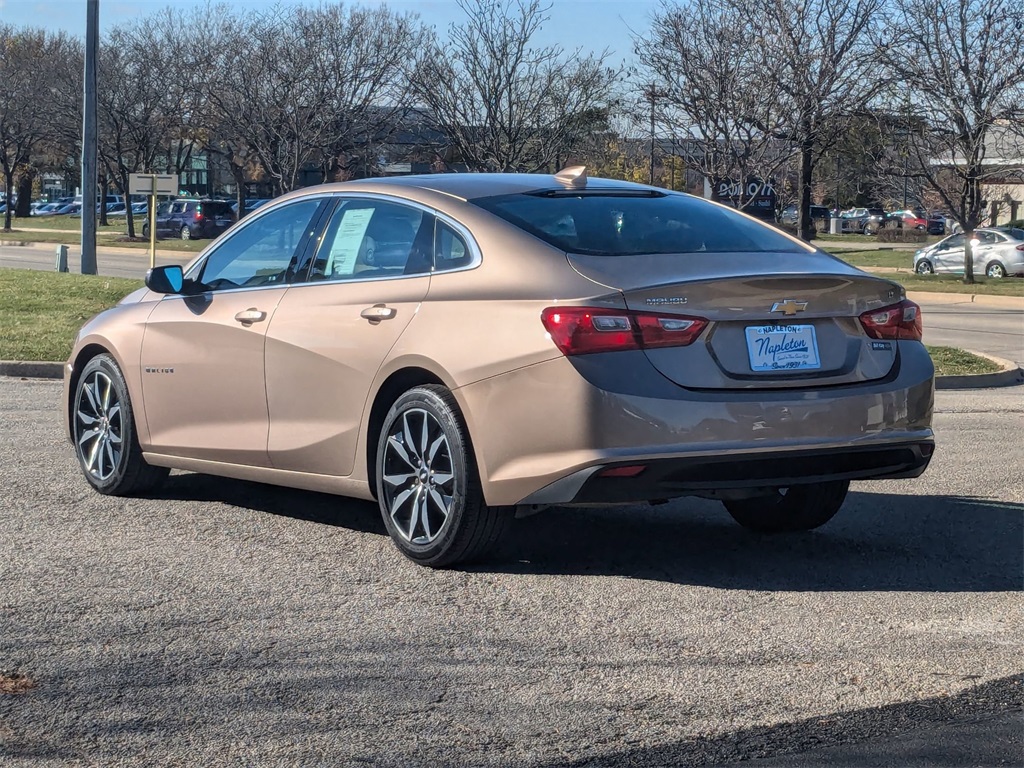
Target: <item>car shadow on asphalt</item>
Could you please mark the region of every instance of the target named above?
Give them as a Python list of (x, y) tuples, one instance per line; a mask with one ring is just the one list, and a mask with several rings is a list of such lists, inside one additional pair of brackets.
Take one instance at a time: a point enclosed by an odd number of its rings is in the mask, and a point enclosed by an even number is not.
[[(679, 499), (665, 505), (593, 508), (552, 508), (527, 518), (514, 520), (496, 550), (481, 562), (465, 570), (513, 574), (596, 575), (733, 589), (776, 591), (894, 591), (979, 592), (1024, 590), (1024, 505), (960, 496), (886, 494), (852, 491), (836, 519), (812, 532), (771, 536), (752, 533), (734, 523), (719, 503), (698, 499)], [(375, 502), (196, 474), (173, 474), (152, 498), (198, 501), (217, 501), (247, 509), (383, 536), (387, 534)]]
[(238, 507), (311, 522), (342, 527), (355, 532), (387, 535), (376, 503), (329, 494), (306, 491), (240, 480), (190, 473), (173, 473), (159, 489), (149, 494), (148, 498), (169, 500), (219, 502)]
[(815, 716), (806, 720), (743, 729), (716, 736), (624, 750), (578, 760), (537, 765), (537, 768), (617, 768), (621, 766), (697, 766), (786, 768), (828, 766), (835, 768), (862, 768), (866, 766), (894, 766), (909, 767), (1018, 765), (1024, 742), (1019, 724), (1024, 698), (1023, 677), (1019, 674), (986, 682), (957, 694), (864, 709)]
[(665, 505), (576, 509), (552, 509), (518, 521), (498, 552), (482, 569), (512, 573), (601, 575), (732, 589), (779, 591), (891, 591), (982, 592), (1024, 589), (1024, 505), (976, 498), (853, 492), (832, 522), (815, 531), (781, 535), (760, 535), (735, 525), (719, 502), (685, 498)]

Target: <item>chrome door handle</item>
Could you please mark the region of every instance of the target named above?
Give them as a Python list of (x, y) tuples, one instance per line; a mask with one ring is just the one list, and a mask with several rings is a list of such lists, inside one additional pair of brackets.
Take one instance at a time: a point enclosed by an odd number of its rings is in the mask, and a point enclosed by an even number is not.
[(372, 323), (378, 323), (383, 320), (387, 319), (391, 319), (395, 317), (397, 313), (397, 309), (388, 307), (382, 303), (371, 307), (366, 308), (361, 311), (360, 315)]
[(234, 317), (234, 319), (246, 327), (250, 326), (255, 322), (263, 321), (267, 315), (266, 313), (255, 308), (251, 308), (238, 312)]

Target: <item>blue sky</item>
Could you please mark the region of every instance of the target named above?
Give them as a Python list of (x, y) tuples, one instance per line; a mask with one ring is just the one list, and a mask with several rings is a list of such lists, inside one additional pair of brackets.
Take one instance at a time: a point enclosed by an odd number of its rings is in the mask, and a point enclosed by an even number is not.
[[(549, 20), (534, 41), (541, 45), (559, 44), (568, 51), (579, 48), (585, 51), (612, 49), (611, 63), (629, 62), (633, 59), (630, 29), (640, 32), (646, 29), (650, 14), (660, 6), (659, 0), (550, 0)], [(39, 26), (49, 29), (59, 29), (84, 37), (86, 0), (0, 0), (0, 22), (16, 26)], [(348, 5), (369, 5), (386, 4), (397, 11), (418, 13), (423, 21), (443, 32), (451, 22), (459, 20), (462, 14), (453, 0), (364, 0)], [(100, 17), (101, 29), (132, 20), (168, 5), (183, 8), (205, 4), (205, 0), (100, 0)], [(268, 8), (276, 4), (293, 4), (288, 0), (236, 0), (239, 7)]]

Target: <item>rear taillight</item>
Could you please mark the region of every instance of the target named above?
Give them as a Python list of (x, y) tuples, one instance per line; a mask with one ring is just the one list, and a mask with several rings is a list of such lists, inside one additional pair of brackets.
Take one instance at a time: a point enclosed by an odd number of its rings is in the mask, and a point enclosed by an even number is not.
[(568, 356), (601, 352), (646, 349), (689, 345), (698, 338), (707, 324), (706, 319), (676, 315), (662, 315), (592, 307), (550, 307), (542, 311), (542, 321), (553, 341), (562, 353)]
[(1016, 246), (1016, 250), (1020, 251), (1024, 251), (1024, 244), (1023, 244)]
[(922, 340), (922, 324), (920, 307), (912, 301), (905, 300), (900, 303), (861, 314), (859, 319), (867, 335), (874, 339), (913, 340)]

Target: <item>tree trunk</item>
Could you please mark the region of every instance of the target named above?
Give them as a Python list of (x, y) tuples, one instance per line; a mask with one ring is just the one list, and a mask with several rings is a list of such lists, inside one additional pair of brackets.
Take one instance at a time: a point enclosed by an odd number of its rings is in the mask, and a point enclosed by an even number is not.
[(107, 180), (106, 174), (102, 174), (100, 178), (98, 198), (99, 197), (98, 205), (99, 209), (99, 226), (108, 226), (109, 224), (107, 217), (106, 208)]
[(127, 236), (131, 239), (135, 239), (135, 234), (134, 219), (131, 208), (131, 201), (128, 192), (130, 181), (128, 174), (122, 173), (120, 186), (124, 199), (126, 210)]
[(6, 203), (4, 215), (4, 231), (11, 231), (11, 224), (12, 212), (10, 202), (14, 191), (13, 172), (13, 168), (11, 168), (5, 163), (3, 168), (5, 181), (5, 199)]
[(981, 200), (981, 191), (978, 179), (981, 175), (981, 167), (971, 167), (966, 197), (967, 219), (964, 223), (964, 284), (975, 284), (975, 279), (973, 265), (973, 247), (974, 231), (980, 222)]
[(247, 212), (245, 208), (245, 196), (246, 196), (244, 168), (238, 166), (229, 160), (229, 164), (236, 187), (236, 198), (237, 206), (236, 221), (241, 220)]
[(797, 222), (799, 236), (806, 241), (812, 240), (814, 233), (814, 223), (810, 216), (813, 162), (814, 139), (809, 121), (805, 118), (801, 123), (801, 137), (799, 166), (800, 188), (800, 199)]
[(34, 172), (26, 166), (23, 166), (23, 172), (20, 177), (18, 183), (18, 200), (15, 211), (16, 217), (28, 217), (31, 215), (32, 189), (34, 178)]

